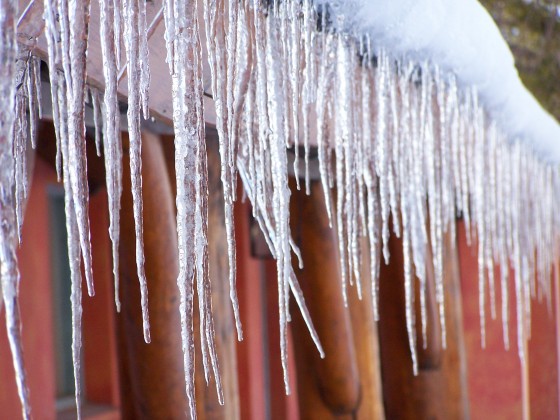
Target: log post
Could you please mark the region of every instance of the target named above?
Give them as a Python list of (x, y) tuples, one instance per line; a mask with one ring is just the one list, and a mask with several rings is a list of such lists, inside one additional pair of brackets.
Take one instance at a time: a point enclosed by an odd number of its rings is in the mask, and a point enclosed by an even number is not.
[(339, 260), (336, 242), (336, 232), (329, 227), (322, 188), (319, 182), (312, 182), (310, 196), (306, 196), (304, 191), (297, 191), (292, 180), (291, 217), (292, 234), (301, 251), (305, 266), (303, 270), (299, 270), (294, 256), (294, 269), (306, 299), (307, 306), (324, 349), (326, 355), (325, 359), (321, 359), (311, 339), (295, 302), (290, 305), (293, 323), (293, 333), (297, 371), (299, 407), (301, 419), (354, 419), (359, 407), (362, 390), (360, 384), (359, 367), (356, 354), (350, 314), (343, 301), (341, 290)]
[(173, 195), (168, 178), (163, 151), (158, 136), (143, 132), (143, 154), (142, 158), (145, 264), (149, 295), (149, 307), (152, 344), (146, 344), (143, 339), (139, 289), (135, 259), (135, 239), (128, 153), (128, 137), (123, 133), (123, 191), (121, 207), (120, 272), (121, 284), (120, 295), (122, 308), (118, 318), (121, 365), (121, 390), (124, 419), (183, 418), (187, 407), (180, 333), (180, 320), (178, 307), (179, 293), (176, 283), (178, 268), (178, 256)]
[[(391, 258), (388, 266), (382, 264), (380, 278), (380, 321), (379, 325), (381, 360), (383, 372), (383, 392), (387, 419), (461, 419), (468, 418), (468, 403), (465, 372), (466, 364), (463, 338), (462, 315), (457, 250), (447, 234), (444, 245), (444, 271), (447, 338), (447, 349), (440, 351), (439, 347), (431, 351), (420, 353), (419, 376), (413, 375), (406, 328), (403, 277), (404, 279), (402, 247), (402, 241), (391, 236), (390, 245)], [(439, 343), (439, 339), (432, 336), (440, 331), (435, 327), (437, 319), (433, 314), (428, 317), (429, 343)], [(433, 275), (428, 274), (428, 281), (433, 283)], [(416, 331), (421, 332), (419, 323)], [(418, 348), (422, 347), (420, 337)], [(428, 267), (432, 263), (427, 261)]]

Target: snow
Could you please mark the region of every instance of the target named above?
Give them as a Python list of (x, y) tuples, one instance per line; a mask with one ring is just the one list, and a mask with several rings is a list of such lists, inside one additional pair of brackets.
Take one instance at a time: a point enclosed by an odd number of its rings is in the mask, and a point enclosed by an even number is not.
[(549, 162), (560, 163), (560, 127), (557, 121), (544, 110), (522, 83), (515, 67), (513, 55), (488, 11), (477, 0), (458, 0), (451, 2), (444, 0), (314, 0), (317, 6), (328, 4), (335, 15), (331, 17), (334, 27), (361, 36), (368, 34), (375, 48), (382, 47), (396, 58), (405, 58), (418, 62), (426, 60), (439, 65), (443, 71), (455, 74), (461, 87), (475, 86), (486, 109), (502, 129), (506, 130), (510, 139), (521, 139), (540, 154), (541, 158)]

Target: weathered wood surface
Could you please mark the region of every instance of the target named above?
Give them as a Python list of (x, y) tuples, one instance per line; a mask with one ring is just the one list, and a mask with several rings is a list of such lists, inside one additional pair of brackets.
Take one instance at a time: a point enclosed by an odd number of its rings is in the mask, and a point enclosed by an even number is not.
[(292, 234), (301, 251), (305, 266), (303, 270), (299, 270), (294, 260), (294, 268), (306, 298), (306, 302), (326, 355), (325, 359), (321, 360), (295, 303), (291, 304), (294, 341), (301, 419), (375, 419), (384, 418), (379, 381), (379, 364), (377, 354), (377, 336), (369, 306), (356, 301), (354, 288), (349, 290), (352, 309), (345, 308), (341, 292), (339, 260), (336, 244), (336, 231), (329, 227), (322, 188), (319, 182), (312, 182), (310, 197), (302, 191), (297, 191), (292, 183), (291, 218)]
[[(383, 385), (383, 393), (387, 418), (394, 419), (465, 419), (469, 417), (466, 381), (466, 364), (462, 325), (462, 314), (457, 253), (447, 237), (444, 247), (444, 268), (447, 335), (447, 349), (440, 351), (438, 347), (433, 351), (420, 355), (419, 374), (414, 378), (406, 329), (403, 278), (404, 274), (403, 267), (402, 242), (393, 236), (390, 241), (391, 260), (388, 266), (382, 265), (380, 279), (380, 317), (379, 328)], [(428, 335), (439, 334), (439, 330), (432, 327), (439, 321), (432, 315), (429, 319)], [(422, 348), (420, 333), (417, 348)], [(438, 342), (437, 338), (431, 337), (429, 343)], [(433, 274), (428, 274), (429, 281), (433, 282)], [(419, 320), (416, 331), (421, 332)]]
[(178, 308), (179, 294), (176, 282), (178, 270), (178, 256), (172, 191), (167, 176), (163, 151), (158, 138), (152, 135), (143, 134), (143, 165), (142, 169), (144, 198), (144, 238), (146, 263), (145, 268), (148, 282), (151, 335), (152, 342), (146, 345), (143, 340), (140, 301), (140, 293), (136, 271), (135, 252), (135, 240), (127, 140), (124, 135), (123, 188), (121, 216), (120, 269), (122, 310), (118, 316), (121, 364), (121, 390), (124, 419), (184, 418), (187, 403), (183, 370), (183, 357), (181, 349), (180, 320)]

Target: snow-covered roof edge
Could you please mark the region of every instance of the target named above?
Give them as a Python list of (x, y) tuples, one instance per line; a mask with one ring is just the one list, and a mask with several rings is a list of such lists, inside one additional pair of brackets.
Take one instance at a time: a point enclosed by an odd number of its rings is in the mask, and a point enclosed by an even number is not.
[(552, 163), (560, 163), (560, 125), (538, 102), (520, 80), (511, 51), (488, 11), (476, 0), (365, 0), (315, 0), (316, 5), (328, 4), (333, 25), (338, 29), (360, 35), (369, 34), (373, 46), (385, 48), (390, 54), (420, 62), (428, 60), (455, 74), (460, 86), (475, 86), (487, 111), (511, 141), (519, 139), (525, 142), (545, 160)]

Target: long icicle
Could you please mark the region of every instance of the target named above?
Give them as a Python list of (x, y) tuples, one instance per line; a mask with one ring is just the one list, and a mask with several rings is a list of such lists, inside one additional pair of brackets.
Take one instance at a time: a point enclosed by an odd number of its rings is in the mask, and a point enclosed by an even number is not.
[(7, 333), (15, 372), (18, 393), (22, 406), (22, 417), (28, 420), (31, 416), (31, 410), (24, 366), (21, 338), (21, 322), (19, 316), (18, 290), (20, 277), (17, 262), (16, 250), (17, 238), (15, 211), (15, 206), (12, 193), (14, 182), (13, 172), (14, 168), (14, 161), (12, 153), (13, 143), (13, 129), (15, 114), (15, 66), (17, 50), (15, 28), (15, 19), (17, 11), (17, 2), (13, 0), (0, 0), (0, 57), (0, 94), (2, 98), (0, 110), (0, 276), (2, 295), (5, 311)]
[(239, 307), (236, 289), (236, 257), (233, 204), (235, 192), (230, 167), (229, 119), (234, 117), (227, 111), (228, 107), (227, 98), (225, 61), (227, 60), (225, 47), (226, 41), (224, 22), (225, 0), (204, 0), (204, 15), (207, 47), (212, 81), (212, 91), (216, 109), (217, 126), (221, 164), (221, 177), (224, 194), (224, 201), (225, 219), (228, 253), (230, 297), (234, 314), (237, 335), (239, 342), (244, 338), (239, 313)]
[(141, 157), (141, 113), (143, 98), (141, 90), (137, 88), (143, 80), (141, 56), (142, 40), (141, 29), (145, 30), (145, 26), (140, 23), (142, 19), (139, 3), (145, 0), (126, 0), (124, 4), (125, 14), (125, 48), (127, 59), (127, 70), (129, 91), (127, 116), (128, 120), (130, 165), (136, 240), (136, 259), (137, 273), (140, 286), (144, 339), (147, 344), (151, 341), (148, 307), (148, 291), (144, 264), (143, 219), (142, 179), (141, 170), (142, 166)]
[(72, 189), (74, 207), (78, 229), (85, 276), (89, 295), (93, 296), (94, 292), (88, 204), (89, 200), (89, 192), (87, 180), (87, 165), (85, 135), (85, 109), (86, 59), (89, 19), (90, 0), (77, 0), (67, 3), (68, 10), (65, 9), (64, 1), (59, 2), (67, 14), (62, 20), (63, 34), (63, 59), (64, 73), (66, 82), (68, 138), (69, 144), (68, 156), (69, 162), (69, 178)]
[(117, 311), (120, 312), (121, 305), (119, 295), (119, 254), (120, 232), (120, 201), (122, 193), (122, 140), (120, 130), (120, 115), (117, 96), (118, 61), (116, 45), (118, 41), (114, 25), (114, 9), (120, 7), (112, 0), (100, 0), (100, 38), (104, 65), (103, 69), (105, 82), (105, 87), (103, 107), (103, 143), (110, 223), (109, 232), (112, 245), (112, 251), (115, 303)]
[[(70, 179), (69, 135), (67, 121), (67, 111), (64, 105), (62, 107), (62, 117), (60, 130), (61, 140), (61, 149), (63, 160), (63, 179), (65, 186), (64, 196), (65, 206), (67, 241), (71, 281), (71, 294), (70, 298), (71, 302), (72, 318), (72, 355), (74, 374), (75, 392), (75, 396), (77, 415), (78, 419), (81, 418), (82, 390), (81, 361), (82, 334), (81, 331), (82, 309), (81, 299), (82, 295), (81, 289), (80, 252), (80, 247), (78, 227), (75, 209), (74, 196)], [(59, 89), (60, 95), (65, 95), (64, 86)]]

